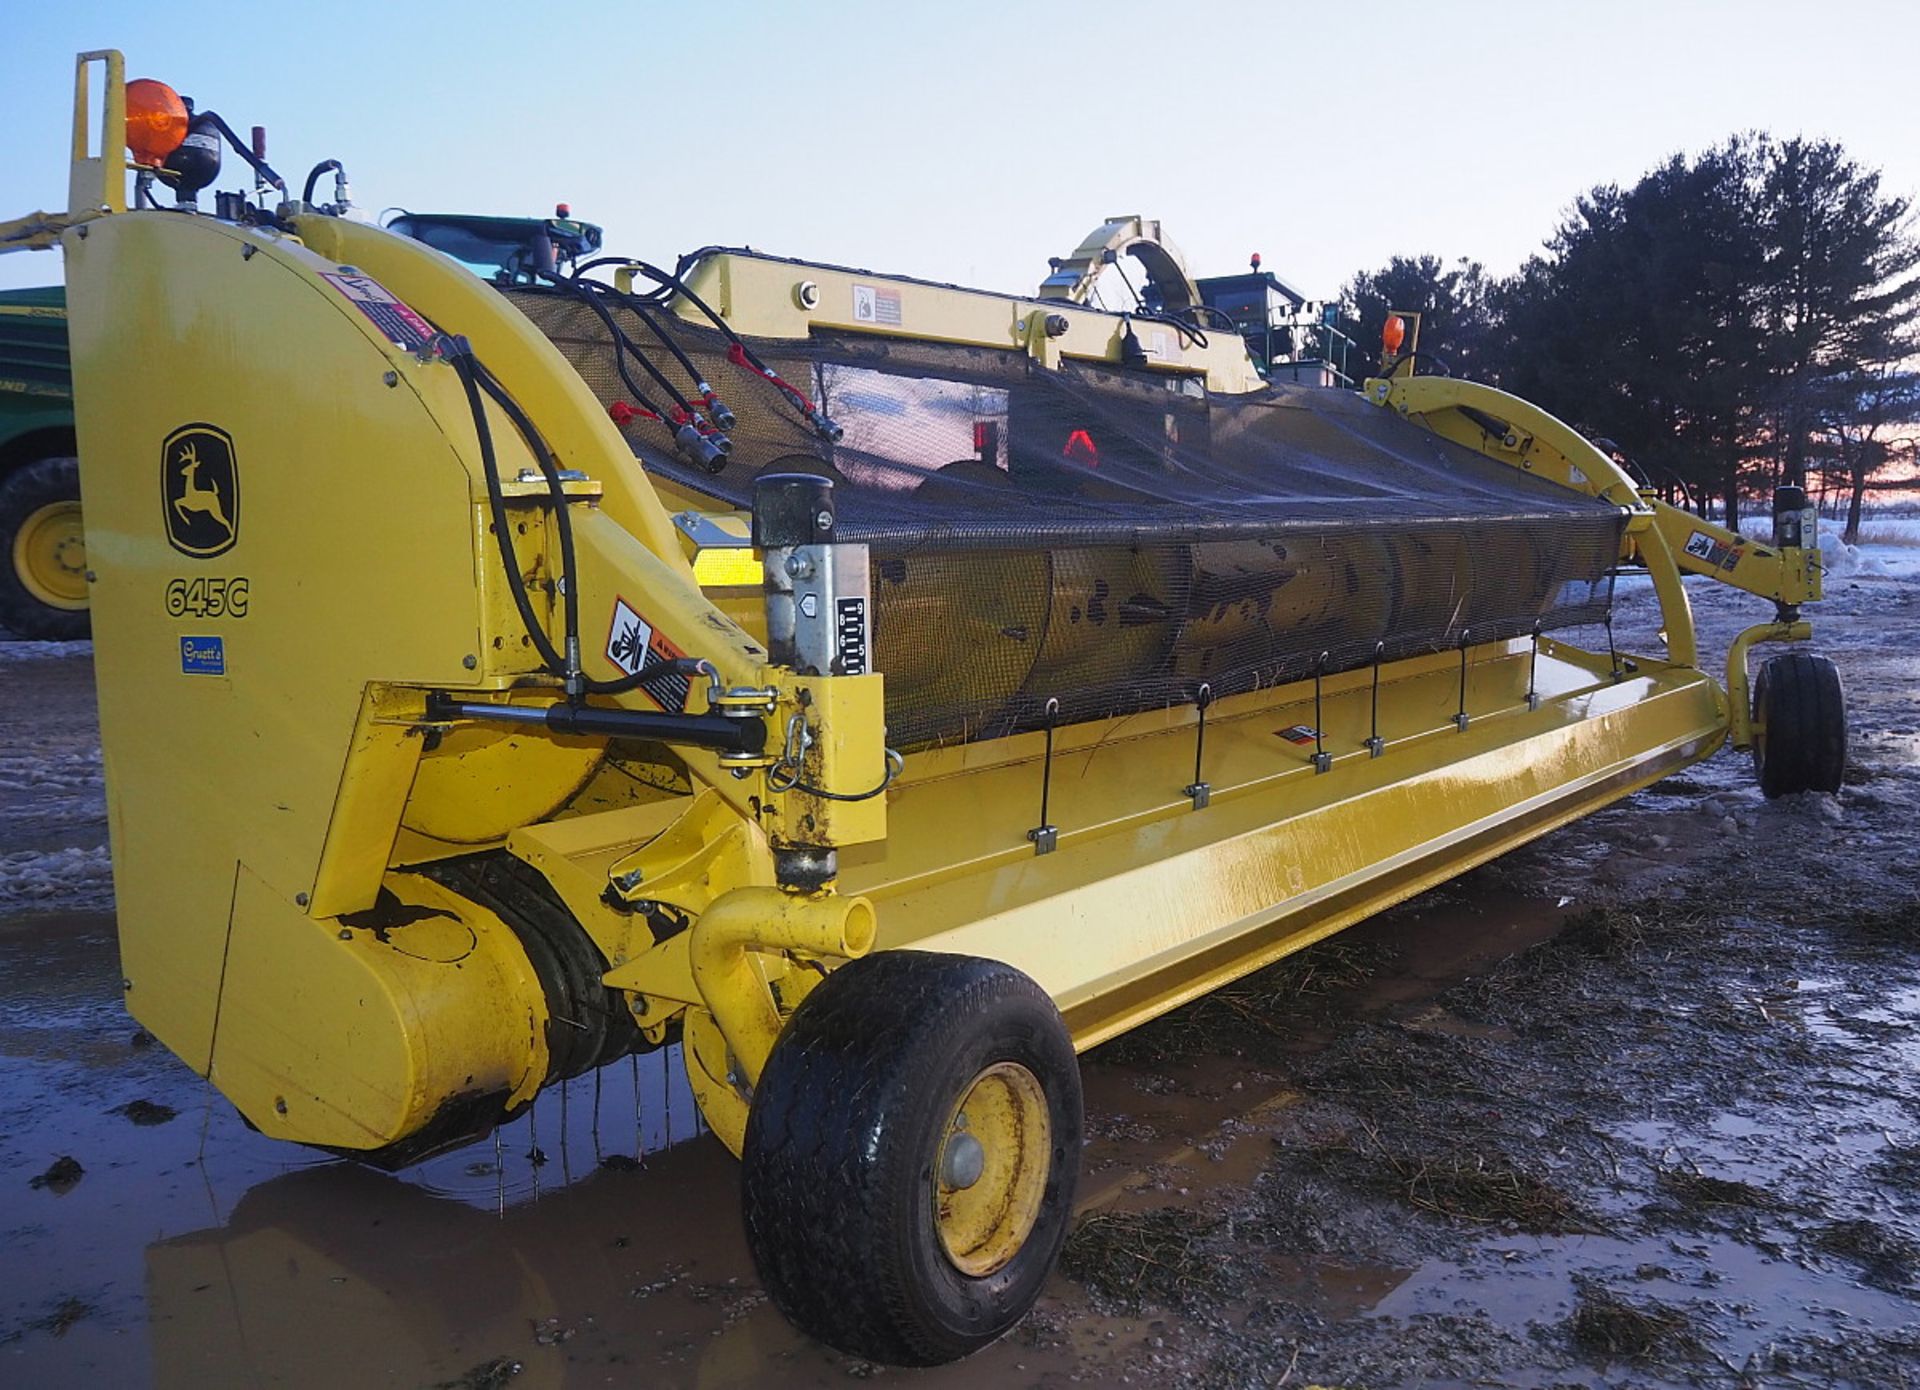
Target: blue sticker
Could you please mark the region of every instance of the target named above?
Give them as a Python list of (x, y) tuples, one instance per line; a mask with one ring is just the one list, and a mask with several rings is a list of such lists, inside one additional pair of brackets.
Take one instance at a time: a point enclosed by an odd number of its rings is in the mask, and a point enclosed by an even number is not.
[(223, 639), (218, 636), (184, 636), (180, 638), (181, 666), (183, 673), (192, 674), (225, 675), (225, 665)]

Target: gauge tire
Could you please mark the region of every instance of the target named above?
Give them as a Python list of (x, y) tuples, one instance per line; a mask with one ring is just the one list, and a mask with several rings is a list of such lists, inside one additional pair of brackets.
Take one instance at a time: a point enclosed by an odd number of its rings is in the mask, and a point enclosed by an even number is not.
[(1761, 669), (1753, 690), (1753, 758), (1759, 786), (1768, 798), (1808, 791), (1838, 792), (1843, 784), (1847, 749), (1847, 721), (1845, 695), (1837, 668), (1829, 658), (1796, 651), (1771, 658)]
[[(958, 1359), (997, 1339), (1021, 1320), (1038, 1297), (1068, 1234), (1082, 1143), (1081, 1081), (1071, 1039), (1049, 996), (1032, 979), (1005, 964), (976, 958), (890, 950), (838, 968), (800, 1002), (755, 1087), (743, 1151), (743, 1203), (747, 1235), (757, 1270), (775, 1304), (803, 1331), (848, 1354), (895, 1365), (934, 1365)], [(965, 1275), (948, 1256), (936, 1225), (930, 1186), (954, 1108), (989, 1067), (1015, 1063), (1038, 1081), (1047, 1117), (1045, 1180), (1032, 1226), (1004, 1265), (983, 1277)]]

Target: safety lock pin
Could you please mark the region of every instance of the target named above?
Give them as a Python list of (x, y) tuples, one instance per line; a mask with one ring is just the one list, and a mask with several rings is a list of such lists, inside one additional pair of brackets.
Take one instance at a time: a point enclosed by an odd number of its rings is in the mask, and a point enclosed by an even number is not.
[(1314, 726), (1316, 750), (1312, 760), (1316, 773), (1324, 774), (1332, 769), (1333, 757), (1324, 748), (1324, 721), (1322, 709), (1322, 682), (1325, 669), (1330, 659), (1330, 652), (1322, 651), (1316, 659), (1314, 671)]
[(1195, 810), (1203, 809), (1210, 804), (1210, 784), (1202, 776), (1202, 764), (1207, 711), (1212, 701), (1211, 683), (1202, 682), (1196, 694), (1196, 746), (1193, 781), (1184, 790)]
[(1036, 856), (1052, 853), (1057, 847), (1057, 828), (1049, 820), (1050, 777), (1054, 748), (1054, 734), (1059, 712), (1059, 701), (1051, 696), (1045, 704), (1045, 743), (1039, 824), (1027, 832), (1027, 838), (1034, 844)]

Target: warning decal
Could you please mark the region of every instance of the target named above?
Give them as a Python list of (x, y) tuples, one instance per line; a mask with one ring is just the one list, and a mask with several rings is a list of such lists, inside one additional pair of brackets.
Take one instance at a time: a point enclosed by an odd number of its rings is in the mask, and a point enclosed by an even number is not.
[(1729, 547), (1705, 532), (1693, 531), (1684, 547), (1687, 554), (1715, 568), (1731, 571), (1736, 567), (1741, 557), (1741, 550), (1737, 547)]
[(361, 274), (323, 272), (321, 276), (359, 309), (383, 336), (398, 346), (408, 350), (417, 350), (434, 340), (434, 329), (424, 318), (370, 277)]
[(864, 285), (856, 284), (852, 287), (854, 321), (882, 326), (899, 327), (903, 322), (902, 303), (898, 291)]
[[(625, 675), (632, 676), (647, 668), (684, 657), (685, 653), (662, 635), (622, 598), (617, 598), (614, 606), (606, 650), (606, 659)], [(643, 692), (668, 712), (682, 712), (686, 708), (690, 681), (683, 675), (662, 678), (642, 688)]]
[(1302, 745), (1316, 742), (1319, 733), (1313, 728), (1299, 723), (1277, 731), (1277, 735), (1293, 743)]

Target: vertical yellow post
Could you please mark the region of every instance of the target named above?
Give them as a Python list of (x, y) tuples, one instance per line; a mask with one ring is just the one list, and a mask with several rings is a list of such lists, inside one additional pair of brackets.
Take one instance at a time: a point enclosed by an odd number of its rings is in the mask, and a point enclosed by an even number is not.
[[(76, 59), (76, 84), (68, 208), (70, 215), (126, 211), (124, 144), (126, 128), (124, 58), (116, 49), (80, 53)], [(93, 153), (90, 137), (94, 131), (90, 69), (95, 62), (103, 65), (104, 78), (98, 128), (98, 154)]]

